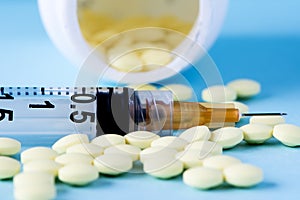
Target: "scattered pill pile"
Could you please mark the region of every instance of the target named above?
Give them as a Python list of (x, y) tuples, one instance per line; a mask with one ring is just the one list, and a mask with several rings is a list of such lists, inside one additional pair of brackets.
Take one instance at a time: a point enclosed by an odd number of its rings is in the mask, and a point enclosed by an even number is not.
[(18, 141), (14, 139), (4, 137), (0, 137), (0, 180), (5, 179), (11, 178), (15, 175), (19, 173), (21, 169), (21, 165), (20, 162), (13, 158), (12, 158), (8, 156), (12, 156), (18, 153), (21, 149), (21, 143)]
[[(254, 186), (263, 181), (263, 171), (259, 167), (243, 162), (239, 159), (222, 153), (235, 147), (244, 141), (250, 144), (262, 144), (273, 137), (286, 146), (293, 147), (300, 146), (300, 127), (286, 123), (282, 116), (256, 116), (250, 118), (250, 123), (241, 127), (224, 127), (211, 131), (207, 126), (198, 126), (187, 129), (177, 136), (169, 136), (161, 137), (151, 132), (145, 131), (132, 132), (124, 136), (110, 134), (102, 135), (91, 140), (84, 134), (71, 134), (59, 139), (50, 147), (37, 146), (22, 151), (20, 155), (20, 162), (12, 157), (21, 151), (21, 143), (14, 139), (4, 137), (0, 137), (0, 180), (13, 178), (15, 200), (28, 199), (33, 200), (54, 199), (57, 194), (55, 183), (55, 178), (66, 184), (78, 186), (86, 186), (99, 179), (101, 174), (115, 176), (129, 172), (136, 164), (141, 163), (143, 167), (143, 171), (149, 175), (161, 179), (169, 179), (182, 175), (184, 183), (191, 187), (203, 190), (219, 187), (225, 183), (234, 187), (246, 188)], [(226, 91), (225, 87), (229, 90), (236, 91), (235, 95), (230, 94), (226, 101), (234, 101), (236, 97), (249, 98), (257, 94), (260, 90), (260, 86), (255, 81), (247, 80), (237, 80), (227, 86), (208, 88), (204, 94), (210, 94), (211, 96), (203, 99), (212, 100), (213, 92), (222, 90)], [(243, 112), (248, 111), (248, 107), (242, 103), (232, 102)], [(179, 99), (185, 99), (190, 94), (185, 91)], [(144, 85), (148, 88), (153, 85)], [(224, 98), (218, 100), (224, 102)], [(174, 89), (180, 93), (182, 91)], [(178, 87), (172, 85), (169, 87)], [(21, 163), (23, 167), (21, 172)]]
[[(287, 146), (300, 146), (300, 127), (284, 123), (282, 118), (255, 117), (251, 123), (240, 128), (234, 127), (224, 127), (211, 132), (206, 126), (193, 127), (184, 131), (178, 136), (172, 136), (160, 137), (153, 133), (145, 131), (135, 131), (124, 136), (109, 134), (100, 136), (90, 141), (85, 134), (72, 134), (64, 137), (55, 142), (51, 147), (33, 147), (22, 152), (20, 156), (23, 170), (20, 174), (21, 165), (19, 161), (7, 156), (0, 156), (0, 179), (8, 179), (14, 177), (15, 199), (54, 199), (56, 195), (55, 180), (56, 176), (63, 183), (79, 186), (85, 186), (97, 180), (101, 174), (116, 176), (130, 171), (136, 162), (141, 162), (145, 173), (160, 179), (170, 179), (182, 174), (184, 183), (189, 186), (204, 190), (214, 188), (226, 183), (235, 187), (251, 187), (260, 183), (263, 179), (263, 173), (261, 168), (245, 163), (236, 158), (223, 154), (227, 149), (234, 148), (243, 140), (249, 143), (261, 144), (273, 136)], [(20, 151), (20, 142), (7, 138), (0, 138), (1, 155), (14, 155)]]
[(218, 85), (212, 86), (207, 88), (202, 91), (202, 99), (207, 102), (227, 102), (234, 101), (238, 98), (242, 99), (246, 98), (250, 98), (260, 93), (261, 89), (261, 87), (259, 83), (253, 80), (247, 79), (239, 79), (232, 81), (225, 86), (223, 85)]
[(110, 63), (110, 66), (117, 70), (127, 72), (135, 72), (155, 70), (168, 64), (174, 59), (170, 52), (180, 44), (183, 40), (185, 35), (189, 33), (192, 28), (192, 23), (179, 20), (176, 16), (163, 16), (157, 17), (139, 16), (131, 17), (119, 20), (105, 15), (94, 12), (89, 9), (81, 9), (79, 15), (79, 21), (82, 33), (88, 43), (95, 47), (100, 44), (97, 49), (105, 56), (108, 63)]

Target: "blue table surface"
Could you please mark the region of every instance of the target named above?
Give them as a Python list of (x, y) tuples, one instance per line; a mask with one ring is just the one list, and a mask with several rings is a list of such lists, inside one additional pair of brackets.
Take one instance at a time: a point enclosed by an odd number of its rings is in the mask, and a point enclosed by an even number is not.
[[(263, 16), (261, 5), (254, 7), (254, 2), (259, 5), (259, 1), (245, 1), (247, 6), (242, 6), (240, 1), (233, 1), (223, 32), (209, 52), (219, 69), (225, 83), (237, 78), (243, 77), (258, 80), (262, 85), (262, 92), (256, 97), (245, 102), (253, 112), (260, 111), (270, 112), (277, 111), (289, 113), (285, 120), (293, 124), (300, 125), (300, 111), (298, 106), (300, 95), (300, 58), (299, 54), (300, 48), (299, 24), (295, 27), (300, 18), (296, 7), (300, 7), (296, 1), (289, 0), (283, 7), (285, 11), (281, 16), (289, 22), (283, 26), (284, 31), (280, 32), (279, 24), (273, 24), (269, 16), (267, 22), (263, 21), (261, 25), (256, 26), (257, 30), (265, 30), (260, 32), (248, 27), (239, 20), (239, 11), (244, 10), (250, 5), (261, 11), (251, 15), (256, 16), (250, 25), (261, 24), (257, 15)], [(73, 187), (59, 183), (57, 187), (58, 193), (57, 199), (93, 199), (97, 198), (106, 199), (221, 199), (283, 199), (296, 199), (299, 193), (300, 167), (300, 148), (287, 148), (273, 138), (263, 145), (252, 146), (242, 143), (235, 148), (224, 152), (225, 154), (235, 156), (245, 162), (254, 164), (262, 168), (264, 172), (264, 182), (251, 189), (242, 189), (223, 186), (212, 190), (202, 191), (191, 188), (183, 184), (181, 176), (170, 180), (159, 180), (141, 173), (130, 173), (114, 178), (102, 176), (99, 180), (86, 187)], [(78, 72), (57, 50), (47, 37), (39, 19), (36, 2), (31, 0), (27, 2), (18, 0), (0, 2), (0, 55), (1, 59), (0, 70), (0, 86), (64, 86), (73, 85)], [(13, 187), (11, 179), (6, 181), (0, 181), (0, 200), (13, 200)], [(30, 136), (26, 136), (23, 140), (27, 140), (28, 144), (24, 149), (35, 145), (31, 140)], [(265, 8), (274, 9), (273, 14), (277, 13), (275, 8), (280, 9), (277, 3), (270, 7), (264, 4)], [(49, 138), (48, 145), (54, 142), (55, 138)], [(241, 22), (241, 31), (236, 27)], [(287, 14), (287, 8), (291, 8), (291, 13)], [(249, 19), (243, 14), (242, 19)], [(271, 27), (269, 34), (266, 27)], [(244, 34), (249, 29), (251, 34)]]

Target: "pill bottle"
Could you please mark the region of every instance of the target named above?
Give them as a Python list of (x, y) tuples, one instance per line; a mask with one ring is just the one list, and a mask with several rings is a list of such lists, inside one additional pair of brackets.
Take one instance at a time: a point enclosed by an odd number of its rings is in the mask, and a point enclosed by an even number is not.
[[(185, 43), (186, 38), (195, 42), (205, 49), (209, 49), (215, 40), (219, 32), (225, 16), (228, 0), (190, 0), (186, 1), (182, 0), (39, 0), (38, 3), (41, 17), (47, 32), (54, 43), (64, 56), (70, 60), (74, 65), (81, 67), (88, 58), (95, 61), (89, 61), (89, 63), (100, 63), (104, 66), (109, 65), (103, 56), (90, 56), (96, 44), (93, 45), (88, 35), (98, 34), (98, 38), (107, 33), (108, 37), (114, 35), (109, 31), (116, 31), (116, 34), (136, 29), (146, 28), (147, 35), (147, 28), (156, 27), (180, 34), (185, 36), (178, 44), (169, 50), (177, 49), (177, 54), (181, 54), (185, 50), (190, 50), (189, 43)], [(104, 79), (111, 81), (130, 83), (146, 83), (159, 81), (173, 76), (190, 65), (175, 57), (165, 66), (153, 70), (127, 71), (118, 70), (109, 66)], [(92, 29), (98, 26), (103, 32), (99, 35), (97, 31)], [(171, 35), (166, 34), (163, 40), (170, 40)], [(154, 19), (154, 24), (148, 23), (147, 19)], [(197, 51), (194, 56), (202, 53)], [(181, 27), (174, 26), (181, 23)], [(185, 48), (177, 48), (182, 45)], [(155, 25), (157, 21), (161, 23)], [(113, 28), (118, 24), (116, 29)], [(86, 27), (90, 27), (89, 31)]]

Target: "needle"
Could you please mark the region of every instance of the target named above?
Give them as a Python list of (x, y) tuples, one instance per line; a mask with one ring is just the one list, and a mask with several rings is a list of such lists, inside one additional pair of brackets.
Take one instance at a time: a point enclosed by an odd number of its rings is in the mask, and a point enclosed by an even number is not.
[(288, 114), (286, 113), (244, 113), (241, 115), (245, 117), (256, 116), (283, 116)]

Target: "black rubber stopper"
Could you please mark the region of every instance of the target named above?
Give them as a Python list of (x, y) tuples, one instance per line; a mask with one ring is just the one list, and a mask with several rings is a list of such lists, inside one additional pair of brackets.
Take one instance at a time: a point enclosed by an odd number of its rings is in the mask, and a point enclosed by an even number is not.
[(129, 88), (124, 88), (120, 89), (116, 88), (97, 88), (97, 94), (96, 92), (97, 102), (97, 118), (98, 122), (97, 125), (97, 136), (105, 134), (115, 134), (124, 135), (131, 131), (130, 128), (130, 100), (133, 95), (133, 90)]

